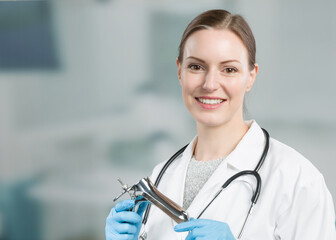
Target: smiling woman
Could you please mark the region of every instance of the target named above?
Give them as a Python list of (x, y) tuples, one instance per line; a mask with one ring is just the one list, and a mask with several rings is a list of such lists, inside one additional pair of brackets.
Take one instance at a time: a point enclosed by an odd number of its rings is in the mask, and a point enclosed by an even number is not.
[(248, 53), (246, 47), (237, 35), (228, 30), (206, 29), (195, 32), (189, 36), (184, 48), (183, 59), (177, 60), (178, 74), (182, 89), (182, 93), (185, 105), (191, 114), (195, 119), (199, 130), (207, 125), (212, 126), (226, 125), (232, 127), (239, 128), (246, 125), (243, 120), (242, 109), (244, 96), (251, 88), (254, 82), (258, 69), (257, 63), (251, 71), (248, 62)]
[[(137, 212), (128, 211), (135, 206), (133, 200), (119, 202), (112, 210), (106, 221), (106, 239), (181, 239), (219, 239), (224, 240), (241, 239), (244, 232), (244, 239), (289, 239), (293, 240), (310, 239), (336, 239), (334, 222), (335, 218), (333, 202), (322, 175), (311, 163), (296, 151), (272, 138), (253, 120), (243, 120), (243, 105), (245, 93), (250, 91), (258, 73), (258, 65), (255, 61), (256, 48), (252, 31), (241, 16), (232, 14), (224, 10), (211, 10), (197, 16), (188, 26), (183, 34), (176, 63), (184, 104), (196, 122), (197, 135), (186, 148), (182, 149), (168, 161), (162, 163), (155, 167), (151, 179), (162, 193), (187, 210), (191, 219), (178, 225), (158, 208), (153, 207), (151, 212), (148, 207), (142, 224), (143, 207)], [(249, 223), (247, 220), (255, 203), (254, 199), (250, 209), (251, 189), (260, 197)], [(257, 177), (257, 185), (251, 175)]]

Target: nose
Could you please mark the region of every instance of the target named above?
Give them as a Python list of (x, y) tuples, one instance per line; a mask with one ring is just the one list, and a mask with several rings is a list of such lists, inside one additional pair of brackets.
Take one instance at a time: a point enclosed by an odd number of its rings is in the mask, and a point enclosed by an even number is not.
[(212, 92), (218, 89), (219, 88), (219, 84), (218, 79), (219, 81), (217, 74), (219, 73), (215, 70), (209, 70), (206, 75), (204, 80), (203, 89), (208, 90), (206, 91)]

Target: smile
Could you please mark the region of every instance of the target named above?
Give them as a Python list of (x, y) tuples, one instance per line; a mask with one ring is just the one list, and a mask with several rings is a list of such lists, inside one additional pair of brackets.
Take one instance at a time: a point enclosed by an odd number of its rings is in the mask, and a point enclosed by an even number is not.
[(222, 103), (225, 100), (223, 99), (218, 99), (202, 98), (196, 98), (196, 100), (204, 104), (214, 105)]

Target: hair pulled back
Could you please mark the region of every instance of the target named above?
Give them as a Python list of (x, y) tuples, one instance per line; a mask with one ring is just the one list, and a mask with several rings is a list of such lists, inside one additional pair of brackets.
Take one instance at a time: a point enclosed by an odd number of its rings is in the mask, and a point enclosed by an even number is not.
[(234, 33), (240, 38), (247, 49), (249, 61), (249, 65), (250, 69), (254, 69), (256, 60), (256, 46), (255, 39), (251, 30), (248, 24), (241, 15), (232, 15), (229, 11), (218, 9), (214, 10), (210, 10), (202, 13), (192, 20), (187, 27), (184, 32), (179, 46), (179, 51), (178, 60), (181, 64), (183, 60), (184, 49), (186, 42), (190, 35), (197, 31), (205, 29), (209, 29), (228, 30)]

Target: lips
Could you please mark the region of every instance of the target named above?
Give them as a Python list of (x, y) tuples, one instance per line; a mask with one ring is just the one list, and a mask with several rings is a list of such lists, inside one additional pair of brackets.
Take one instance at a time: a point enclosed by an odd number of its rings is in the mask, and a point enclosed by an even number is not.
[(226, 100), (221, 98), (205, 97), (196, 97), (196, 100), (201, 103), (210, 105), (214, 105), (222, 103), (222, 102)]
[(207, 110), (216, 109), (223, 105), (226, 101), (226, 99), (215, 97), (204, 96), (206, 97), (201, 96), (203, 97), (197, 97), (195, 98), (198, 104), (204, 109), (209, 109)]

